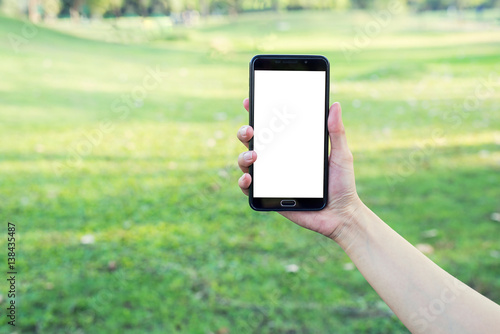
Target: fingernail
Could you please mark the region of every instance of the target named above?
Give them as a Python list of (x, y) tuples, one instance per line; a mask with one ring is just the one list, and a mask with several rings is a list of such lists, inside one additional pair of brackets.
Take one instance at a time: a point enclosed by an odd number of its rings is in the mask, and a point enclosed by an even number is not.
[(239, 133), (241, 137), (246, 137), (247, 130), (248, 126), (246, 126), (242, 127), (239, 131)]
[(244, 153), (244, 159), (247, 161), (252, 161), (253, 157), (252, 151), (248, 151)]

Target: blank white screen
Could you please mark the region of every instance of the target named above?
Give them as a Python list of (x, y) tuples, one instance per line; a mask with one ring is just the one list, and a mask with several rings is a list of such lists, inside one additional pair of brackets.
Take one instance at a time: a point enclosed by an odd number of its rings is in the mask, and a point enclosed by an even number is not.
[(324, 158), (325, 81), (326, 71), (286, 71), (256, 70), (254, 80), (254, 149), (258, 156), (253, 168), (253, 187), (254, 197), (297, 198), (321, 198), (323, 194)]

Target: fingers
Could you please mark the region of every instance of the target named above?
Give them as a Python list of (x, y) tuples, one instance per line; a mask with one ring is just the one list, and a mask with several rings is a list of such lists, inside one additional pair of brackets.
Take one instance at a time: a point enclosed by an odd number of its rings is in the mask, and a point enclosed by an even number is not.
[(247, 173), (246, 173), (242, 175), (238, 181), (238, 184), (244, 194), (248, 196), (249, 194), (249, 188), (252, 180), (251, 176)]
[(253, 137), (253, 128), (247, 125), (245, 125), (240, 128), (237, 134), (238, 139), (248, 148), (250, 139)]
[(241, 153), (238, 158), (238, 164), (240, 168), (244, 173), (248, 173), (250, 165), (251, 165), (255, 162), (257, 158), (257, 154), (253, 151), (247, 151), (242, 153)]
[[(257, 157), (256, 153), (253, 151), (248, 151), (240, 154), (238, 158), (238, 164), (240, 168), (244, 173), (238, 181), (238, 184), (244, 194), (248, 196), (249, 194), (249, 189), (252, 179), (248, 173), (250, 165), (256, 161)], [(247, 125), (240, 128), (237, 135), (238, 138), (248, 149), (250, 140), (253, 136), (253, 128)], [(246, 110), (249, 111), (249, 99), (247, 98), (243, 100), (243, 105)]]
[[(240, 141), (248, 148), (250, 139), (253, 137), (253, 128), (247, 125), (246, 126), (242, 126), (239, 130), (237, 136)], [(243, 106), (248, 112), (249, 108), (249, 100), (250, 99), (246, 98), (243, 101)]]
[(243, 101), (243, 105), (246, 110), (249, 111), (249, 99), (247, 98), (246, 97)]
[(336, 156), (340, 154), (347, 157), (351, 155), (347, 142), (344, 126), (342, 120), (342, 113), (340, 103), (336, 102), (330, 107), (328, 121), (328, 128), (330, 139), (331, 144), (331, 148), (332, 154), (334, 151)]

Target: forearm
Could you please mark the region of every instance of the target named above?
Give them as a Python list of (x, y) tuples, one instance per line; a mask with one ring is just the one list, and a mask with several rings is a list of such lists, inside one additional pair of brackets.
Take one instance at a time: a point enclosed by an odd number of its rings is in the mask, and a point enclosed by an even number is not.
[(353, 217), (332, 237), (346, 252), (366, 279), (409, 330), (415, 333), (497, 333), (500, 326), (500, 307), (488, 299), (454, 278), (431, 261), (387, 225), (362, 203)]

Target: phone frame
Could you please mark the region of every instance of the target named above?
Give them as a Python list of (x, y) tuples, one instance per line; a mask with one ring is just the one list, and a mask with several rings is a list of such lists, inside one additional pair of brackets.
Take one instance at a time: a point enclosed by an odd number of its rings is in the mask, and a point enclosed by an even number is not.
[[(268, 70), (309, 71), (325, 71), (325, 97), (324, 138), (324, 160), (323, 197), (319, 198), (279, 198), (263, 197), (257, 198), (253, 196), (253, 165), (249, 167), (249, 172), (252, 177), (252, 182), (249, 189), (249, 204), (251, 208), (257, 211), (317, 211), (322, 209), (326, 206), (328, 199), (328, 131), (327, 124), (329, 105), (329, 94), (330, 66), (327, 58), (319, 55), (255, 55), (250, 62), (249, 99), (249, 125), (254, 127), (254, 100), (255, 80), (254, 76), (255, 70)], [(295, 202), (295, 206), (283, 206), (283, 201), (291, 201)], [(254, 141), (252, 137), (249, 143), (249, 150), (254, 150)]]

